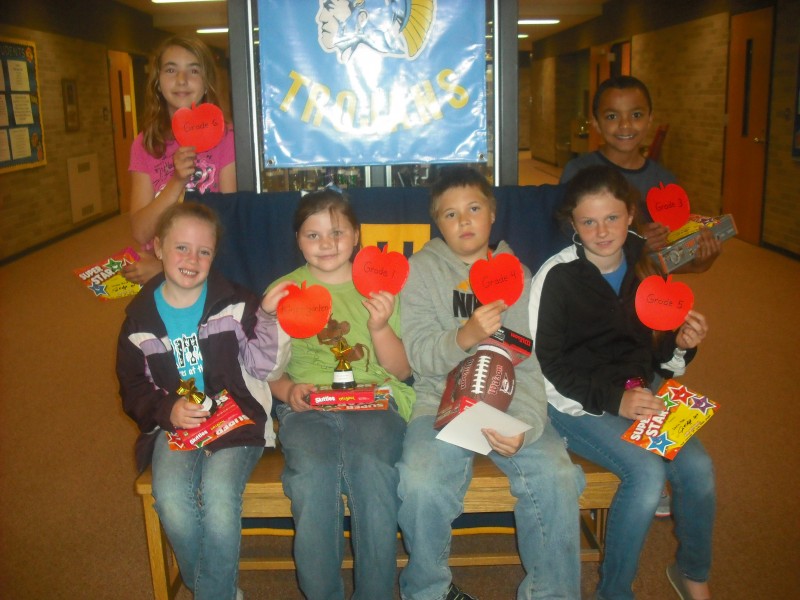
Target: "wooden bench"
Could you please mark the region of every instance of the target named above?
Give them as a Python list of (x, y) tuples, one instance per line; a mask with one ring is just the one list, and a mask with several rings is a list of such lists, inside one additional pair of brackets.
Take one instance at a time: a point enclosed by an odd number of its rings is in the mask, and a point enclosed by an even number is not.
[[(619, 482), (616, 476), (592, 463), (573, 455), (572, 460), (582, 467), (586, 476), (586, 487), (580, 499), (581, 517), (581, 561), (599, 561), (602, 557), (606, 516)], [(151, 472), (149, 468), (136, 479), (135, 489), (142, 499), (154, 595), (156, 600), (173, 600), (181, 584), (177, 565), (154, 507)], [(256, 467), (245, 489), (243, 500), (243, 517), (291, 517), (290, 501), (284, 494), (280, 478), (284, 462), (279, 450), (268, 449)], [(473, 477), (464, 501), (464, 514), (509, 512), (513, 510), (515, 499), (510, 492), (508, 479), (487, 457), (476, 456)], [(471, 554), (452, 554), (449, 561), (451, 566), (478, 566), (520, 564), (519, 555), (515, 552), (483, 552)], [(240, 565), (241, 570), (283, 570), (296, 568), (291, 555), (278, 558), (241, 558)], [(266, 535), (263, 529), (243, 529), (243, 535)], [(398, 566), (406, 565), (407, 557), (403, 554), (398, 556)], [(352, 559), (345, 559), (344, 568), (352, 568)]]

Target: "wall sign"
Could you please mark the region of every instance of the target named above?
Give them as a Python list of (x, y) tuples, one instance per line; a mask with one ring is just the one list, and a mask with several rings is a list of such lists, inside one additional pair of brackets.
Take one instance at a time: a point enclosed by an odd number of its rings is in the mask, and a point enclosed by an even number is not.
[(39, 166), (46, 164), (41, 108), (41, 99), (37, 75), (37, 53), (33, 42), (0, 37), (0, 173)]
[(465, 3), (461, 0), (381, 0), (293, 2), (282, 0), (258, 0), (261, 85), (264, 137), (264, 162), (268, 167), (331, 166), (443, 162), (485, 162), (487, 147), (485, 40), (485, 2)]

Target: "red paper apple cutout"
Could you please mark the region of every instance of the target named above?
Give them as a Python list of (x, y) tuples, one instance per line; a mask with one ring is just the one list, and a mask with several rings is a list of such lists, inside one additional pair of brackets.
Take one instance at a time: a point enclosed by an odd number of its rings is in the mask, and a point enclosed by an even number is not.
[(288, 293), (279, 303), (277, 309), (277, 317), (280, 325), (288, 335), (294, 338), (306, 338), (316, 335), (325, 327), (329, 320), (332, 310), (332, 300), (329, 291), (321, 285), (312, 285), (307, 288), (304, 280), (299, 287), (293, 284), (286, 287)]
[(682, 324), (686, 315), (693, 306), (694, 297), (691, 289), (684, 283), (671, 281), (671, 276), (667, 276), (666, 280), (656, 274), (644, 279), (640, 284), (636, 293), (635, 306), (638, 317), (643, 324), (652, 329), (662, 331), (673, 330)]
[(489, 250), (488, 259), (479, 259), (472, 265), (469, 275), (469, 280), (473, 292), (481, 304), (485, 305), (500, 299), (504, 301), (507, 306), (513, 305), (521, 296), (524, 288), (524, 278), (522, 265), (517, 257), (511, 254), (502, 253), (494, 256)]
[(690, 212), (690, 206), (687, 194), (683, 188), (676, 184), (669, 184), (665, 187), (662, 182), (659, 187), (653, 187), (648, 191), (646, 201), (648, 210), (654, 221), (666, 225), (672, 232), (678, 229), (688, 222)]
[(368, 297), (374, 292), (386, 291), (392, 294), (398, 294), (406, 282), (409, 272), (409, 266), (408, 261), (404, 255), (398, 252), (388, 252), (388, 244), (381, 250), (375, 246), (368, 246), (361, 249), (357, 254), (353, 262), (352, 271), (353, 281), (356, 288), (363, 296)]
[(193, 146), (196, 152), (204, 152), (218, 145), (225, 135), (225, 125), (223, 113), (219, 107), (210, 103), (204, 103), (197, 106), (193, 103), (191, 108), (180, 108), (174, 114), (172, 120), (172, 128), (174, 136), (180, 146)]

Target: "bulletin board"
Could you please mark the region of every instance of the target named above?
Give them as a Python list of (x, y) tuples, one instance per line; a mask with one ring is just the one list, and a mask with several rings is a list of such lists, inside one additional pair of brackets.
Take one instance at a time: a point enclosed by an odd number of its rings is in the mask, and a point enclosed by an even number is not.
[(37, 54), (34, 42), (0, 37), (0, 59), (1, 63), (0, 78), (0, 173), (46, 165), (46, 159), (42, 121), (41, 97), (37, 74)]

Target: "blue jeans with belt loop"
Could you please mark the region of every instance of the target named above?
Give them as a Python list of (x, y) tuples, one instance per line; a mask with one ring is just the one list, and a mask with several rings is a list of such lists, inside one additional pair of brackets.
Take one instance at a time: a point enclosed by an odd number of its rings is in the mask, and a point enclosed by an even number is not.
[(392, 599), (396, 582), (398, 483), (396, 464), (400, 456), (406, 424), (391, 399), (389, 409), (370, 411), (316, 411), (294, 412), (287, 404), (279, 403), (276, 409), (280, 423), (279, 438), (285, 458), (285, 467), (282, 478), (285, 493), (290, 499), (295, 528), (294, 553), (300, 589), (308, 600), (344, 600), (344, 587), (341, 574), (344, 546), (342, 493), (346, 494), (351, 518), (351, 540), (354, 557), (354, 600)]
[(634, 598), (632, 587), (638, 568), (640, 554), (648, 533), (665, 481), (669, 480), (672, 492), (672, 509), (678, 541), (677, 563), (682, 573), (691, 581), (706, 582), (710, 573), (712, 536), (716, 500), (712, 461), (697, 437), (691, 437), (672, 462), (620, 438), (633, 421), (613, 414), (571, 416), (548, 405), (548, 413), (554, 426), (565, 439), (570, 450), (614, 473), (621, 481), (610, 508), (607, 522), (604, 559), (601, 566), (597, 598), (605, 600), (630, 600)]
[(152, 486), (156, 510), (176, 556), (182, 578), (187, 587), (193, 592), (195, 600), (232, 600), (236, 598), (240, 556), (242, 496), (245, 486), (264, 449), (260, 446), (233, 447), (211, 452), (207, 450), (176, 451), (170, 449), (164, 433), (158, 433), (152, 461), (153, 482)]
[[(517, 592), (517, 600), (528, 600), (541, 598), (571, 600), (580, 599), (580, 555), (578, 499), (585, 484), (583, 472), (570, 461), (562, 440), (548, 422), (539, 439), (523, 447), (513, 456), (505, 457), (493, 451), (488, 456), (509, 478), (512, 494), (517, 500), (514, 511), (518, 549), (526, 574)], [(435, 438), (434, 416), (419, 416), (408, 424), (402, 459), (399, 465), (401, 506), (398, 518), (410, 560), (400, 576), (401, 597), (405, 600), (443, 600), (452, 578), (448, 564), (452, 533), (451, 524), (463, 511), (463, 500), (472, 477), (473, 452)]]

